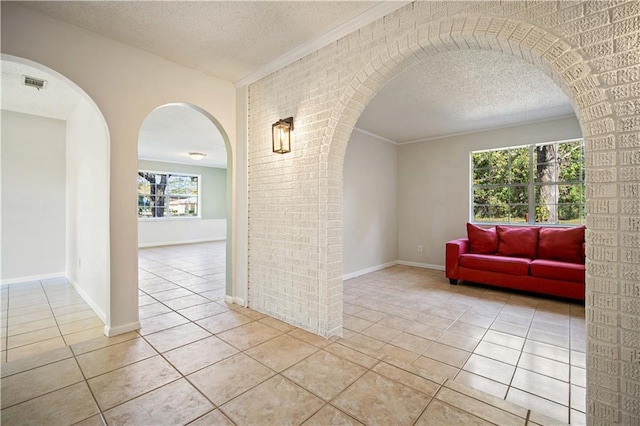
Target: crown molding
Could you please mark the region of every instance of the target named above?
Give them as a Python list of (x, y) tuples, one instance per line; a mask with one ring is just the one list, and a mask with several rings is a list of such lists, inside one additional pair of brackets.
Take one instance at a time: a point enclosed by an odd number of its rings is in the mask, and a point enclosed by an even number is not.
[(341, 38), (358, 29), (413, 2), (411, 1), (380, 1), (375, 5), (346, 22), (323, 34), (306, 42), (273, 60), (234, 83), (236, 88), (251, 84), (276, 71)]
[(426, 138), (419, 139), (403, 142), (398, 142), (397, 145), (406, 145), (424, 142), (471, 134), (480, 133), (509, 128), (542, 123), (569, 118), (576, 118), (576, 114), (567, 114), (565, 115), (543, 119), (516, 123), (507, 125), (491, 127), (480, 129), (447, 134)]
[(398, 143), (397, 142), (379, 135), (362, 129), (358, 127), (354, 127), (354, 130), (366, 135), (373, 137), (380, 140), (394, 145), (398, 145)]

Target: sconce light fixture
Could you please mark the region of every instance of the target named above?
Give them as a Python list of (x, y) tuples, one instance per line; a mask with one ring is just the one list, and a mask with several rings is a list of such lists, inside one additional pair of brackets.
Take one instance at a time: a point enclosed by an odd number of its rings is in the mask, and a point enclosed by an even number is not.
[(189, 152), (189, 157), (190, 155), (191, 159), (198, 161), (203, 159), (207, 156), (206, 155), (205, 153), (195, 152)]
[(294, 128), (293, 123), (293, 117), (289, 117), (278, 121), (272, 125), (272, 134), (273, 152), (282, 154), (291, 152), (291, 132)]

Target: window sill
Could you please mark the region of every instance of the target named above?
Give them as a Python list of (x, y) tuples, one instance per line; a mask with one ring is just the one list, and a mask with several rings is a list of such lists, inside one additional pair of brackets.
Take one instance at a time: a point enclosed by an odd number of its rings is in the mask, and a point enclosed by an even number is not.
[(202, 219), (201, 215), (196, 217), (173, 217), (151, 218), (138, 218), (139, 222), (154, 222), (175, 221), (185, 221), (202, 220)]

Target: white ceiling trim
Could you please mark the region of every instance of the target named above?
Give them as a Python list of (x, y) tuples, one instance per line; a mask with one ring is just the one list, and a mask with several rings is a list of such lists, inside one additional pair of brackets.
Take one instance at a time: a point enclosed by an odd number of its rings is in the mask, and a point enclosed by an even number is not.
[(358, 127), (354, 127), (354, 130), (366, 135), (376, 138), (383, 141), (394, 145), (398, 145), (398, 142), (392, 140), (376, 134), (362, 129)]
[(169, 160), (151, 158), (143, 157), (138, 157), (138, 160), (163, 163), (176, 164), (188, 166), (208, 168), (226, 169), (228, 168), (224, 166), (220, 166), (205, 164), (196, 164), (192, 162), (184, 162)]
[(396, 145), (405, 145), (424, 142), (448, 138), (452, 137), (484, 132), (515, 127), (527, 125), (548, 122), (563, 119), (570, 118), (574, 118), (576, 114), (568, 114), (560, 116), (539, 120), (535, 120), (526, 122), (522, 122), (501, 126), (491, 127), (487, 128), (455, 133), (451, 133), (443, 135), (433, 137), (414, 140), (405, 142), (400, 142)]
[(280, 69), (300, 59), (364, 26), (397, 10), (412, 2), (413, 1), (382, 1), (369, 9), (350, 20), (327, 32), (305, 43), (278, 57), (234, 83), (235, 87), (242, 87), (251, 84)]

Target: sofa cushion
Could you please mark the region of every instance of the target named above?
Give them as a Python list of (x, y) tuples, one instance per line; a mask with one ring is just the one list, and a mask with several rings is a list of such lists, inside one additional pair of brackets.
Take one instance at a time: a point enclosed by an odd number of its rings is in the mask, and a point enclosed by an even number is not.
[(542, 228), (539, 233), (538, 256), (541, 259), (555, 260), (576, 263), (584, 263), (583, 250), (583, 246), (585, 235), (585, 226), (581, 226), (570, 228)]
[(498, 235), (495, 226), (488, 228), (483, 228), (467, 222), (467, 232), (470, 248), (470, 253), (483, 254), (492, 254), (496, 252), (498, 247)]
[(583, 264), (565, 262), (542, 259), (537, 259), (532, 261), (530, 267), (531, 275), (535, 277), (583, 283), (585, 282), (585, 265)]
[(477, 254), (462, 254), (459, 259), (459, 263), (460, 267), (479, 270), (515, 275), (528, 275), (530, 260), (525, 258), (509, 257), (495, 255)]
[(522, 257), (532, 259), (537, 257), (538, 235), (540, 229), (533, 227), (508, 227), (497, 225), (497, 232), (499, 240), (497, 253), (504, 256)]

